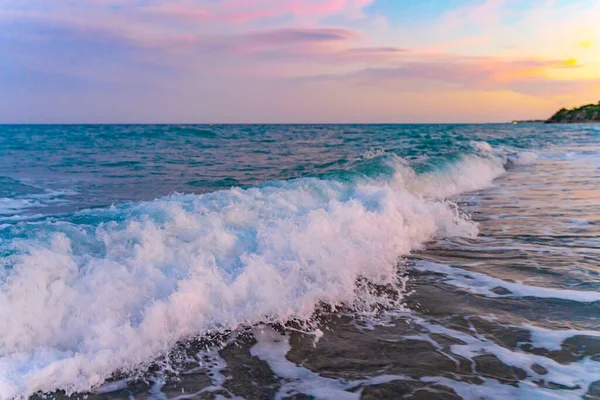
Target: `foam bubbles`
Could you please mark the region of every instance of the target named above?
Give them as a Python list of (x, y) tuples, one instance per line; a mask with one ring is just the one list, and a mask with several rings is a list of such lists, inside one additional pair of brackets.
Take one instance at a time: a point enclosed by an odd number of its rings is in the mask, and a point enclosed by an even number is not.
[[(490, 297), (509, 297), (513, 296), (522, 297), (529, 297), (559, 299), (585, 303), (600, 301), (600, 293), (593, 291), (583, 291), (563, 289), (559, 289), (528, 285), (521, 282), (511, 282), (492, 277), (482, 273), (475, 272), (453, 267), (446, 265), (423, 261), (416, 262), (415, 268), (419, 270), (443, 274), (447, 276), (445, 283), (467, 290), (472, 293), (483, 295)], [(507, 294), (499, 294), (492, 290), (500, 287), (507, 290)]]
[(490, 160), (479, 160), (472, 156), (436, 175), (416, 176), (397, 163), (396, 178), (391, 181), (365, 179), (353, 182), (337, 182), (310, 178), (272, 184), (244, 190), (238, 188), (201, 195), (175, 195), (149, 202), (84, 212), (86, 217), (108, 222), (92, 225), (76, 225), (65, 221), (39, 223), (30, 238), (13, 242), (14, 252), (1, 263), (12, 267), (3, 272), (0, 294), (0, 366), (0, 399), (29, 395), (37, 391), (87, 391), (102, 384), (117, 371), (128, 372), (139, 370), (170, 350), (177, 342), (195, 336), (266, 322), (308, 321), (321, 304), (367, 311), (378, 304), (398, 305), (398, 301), (372, 290), (364, 282), (403, 290), (397, 275), (397, 259), (437, 236), (475, 236), (478, 228), (459, 214), (451, 203), (435, 200), (462, 191), (484, 187), (502, 170)]
[(278, 399), (284, 398), (299, 392), (319, 398), (324, 399), (359, 399), (360, 394), (346, 391), (349, 386), (346, 382), (323, 377), (303, 367), (296, 365), (287, 359), (286, 355), (291, 348), (289, 344), (289, 337), (281, 334), (267, 327), (255, 328), (254, 333), (257, 343), (251, 350), (252, 355), (268, 363), (271, 370), (280, 377), (286, 380), (275, 397)]
[(340, 379), (327, 378), (309, 370), (288, 360), (286, 355), (291, 349), (288, 335), (283, 335), (269, 327), (261, 326), (253, 329), (253, 335), (258, 343), (250, 349), (252, 355), (268, 363), (269, 367), (281, 379), (281, 387), (274, 399), (283, 399), (300, 393), (320, 399), (346, 399), (351, 400), (360, 398), (362, 389), (351, 391), (362, 386), (377, 385), (400, 380), (410, 380), (411, 378), (400, 375), (381, 375), (359, 380), (348, 381)]
[(538, 154), (531, 152), (524, 151), (508, 157), (508, 162), (513, 165), (523, 165), (523, 166), (535, 164), (538, 159)]
[(493, 149), (491, 145), (487, 142), (483, 141), (471, 141), (471, 146), (475, 149), (483, 153), (492, 153)]
[(541, 327), (529, 325), (525, 325), (521, 327), (526, 329), (530, 332), (533, 345), (538, 348), (544, 348), (551, 351), (557, 351), (562, 349), (562, 344), (568, 339), (575, 337), (582, 336), (600, 338), (600, 332), (589, 330), (577, 330), (573, 329), (557, 330), (546, 329)]
[(10, 215), (22, 210), (25, 209), (37, 206), (39, 206), (39, 204), (30, 199), (20, 199), (8, 198), (4, 197), (0, 199), (0, 216), (5, 215)]
[(500, 160), (494, 157), (482, 157), (474, 155), (462, 155), (459, 162), (449, 164), (444, 168), (442, 174), (438, 170), (417, 175), (414, 171), (407, 166), (398, 169), (394, 177), (394, 182), (397, 187), (406, 187), (412, 192), (427, 197), (435, 199), (444, 199), (462, 193), (480, 190), (489, 186), (493, 180), (497, 178), (506, 172)]
[[(591, 384), (596, 381), (600, 370), (600, 364), (588, 357), (578, 362), (562, 364), (552, 359), (539, 355), (506, 348), (477, 335), (473, 336), (467, 333), (458, 331), (415, 317), (415, 321), (430, 332), (422, 336), (434, 334), (449, 336), (459, 340), (461, 344), (450, 345), (451, 354), (457, 355), (474, 362), (475, 357), (486, 354), (492, 354), (505, 364), (522, 369), (528, 375), (514, 386), (503, 384), (494, 379), (480, 378), (483, 382), (474, 386), (472, 382), (463, 382), (443, 377), (422, 377), (421, 381), (438, 383), (453, 389), (463, 398), (564, 398), (575, 399), (582, 398), (588, 390)], [(534, 368), (535, 365), (543, 367), (545, 373), (540, 373), (539, 369)]]

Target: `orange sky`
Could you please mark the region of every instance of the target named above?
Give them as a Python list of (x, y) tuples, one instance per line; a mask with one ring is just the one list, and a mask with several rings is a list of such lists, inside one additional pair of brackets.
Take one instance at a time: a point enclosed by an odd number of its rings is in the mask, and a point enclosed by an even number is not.
[(141, 3), (124, 0), (92, 0), (76, 2), (57, 0), (3, 1), (0, 6), (0, 122), (489, 122), (548, 117), (559, 108), (600, 101), (600, 1), (534, 0), (425, 0), (418, 2), (403, 0), (151, 0)]

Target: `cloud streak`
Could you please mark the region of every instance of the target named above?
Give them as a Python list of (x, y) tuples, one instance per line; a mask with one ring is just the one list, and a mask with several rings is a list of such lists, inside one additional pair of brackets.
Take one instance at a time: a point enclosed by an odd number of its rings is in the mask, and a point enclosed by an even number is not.
[(415, 90), (461, 90), (510, 91), (533, 96), (561, 93), (580, 88), (591, 83), (587, 80), (568, 81), (548, 78), (548, 70), (579, 68), (572, 60), (516, 59), (512, 60), (490, 57), (472, 57), (457, 55), (432, 55), (406, 52), (405, 60), (388, 67), (371, 67), (344, 74), (331, 74), (301, 77), (300, 79), (317, 81), (321, 80), (346, 81), (356, 84), (390, 88), (390, 90), (406, 89)]
[[(23, 103), (18, 109), (25, 109), (33, 98), (51, 98), (65, 92), (75, 97), (93, 96), (104, 84), (118, 97), (126, 91), (131, 103), (147, 104), (146, 98), (154, 93), (169, 93), (174, 102), (180, 97), (205, 105), (215, 102), (234, 114), (255, 101), (254, 92), (269, 93), (269, 98), (287, 102), (286, 111), (303, 104), (314, 114), (312, 95), (328, 100), (322, 107), (348, 107), (346, 97), (365, 93), (387, 104), (391, 98), (407, 93), (414, 97), (467, 92), (482, 95), (509, 93), (534, 97), (554, 108), (548, 99), (581, 98), (583, 103), (598, 88), (600, 57), (595, 50), (600, 42), (600, 33), (595, 16), (600, 10), (600, 3), (533, 0), (464, 0), (459, 8), (432, 10), (420, 5), (421, 13), (408, 23), (395, 22), (405, 10), (405, 3), (375, 0), (145, 0), (139, 3), (128, 0), (92, 0), (80, 1), (48, 0), (3, 0), (0, 9), (0, 66), (4, 72), (0, 84), (10, 88)], [(378, 14), (379, 2), (396, 6), (398, 14)], [(479, 100), (473, 100), (473, 107), (480, 107)], [(379, 105), (372, 100), (373, 113)], [(303, 92), (309, 83), (311, 92)], [(166, 108), (155, 109), (159, 114)]]
[(152, 5), (141, 8), (142, 12), (179, 20), (187, 20), (209, 22), (242, 23), (288, 15), (299, 18), (316, 18), (334, 14), (341, 14), (352, 15), (356, 17), (362, 15), (362, 9), (372, 2), (371, 0), (283, 0), (275, 2), (266, 0), (232, 0), (223, 2), (199, 1), (173, 2)]

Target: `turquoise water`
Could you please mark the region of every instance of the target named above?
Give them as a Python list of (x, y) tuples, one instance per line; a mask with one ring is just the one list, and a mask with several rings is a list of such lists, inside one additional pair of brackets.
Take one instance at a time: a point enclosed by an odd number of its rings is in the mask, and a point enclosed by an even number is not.
[[(254, 382), (253, 387), (265, 388), (262, 398), (301, 394), (322, 398), (365, 397), (377, 387), (382, 399), (400, 391), (443, 387), (446, 394), (466, 398), (476, 392), (485, 398), (520, 397), (577, 398), (594, 395), (594, 374), (600, 373), (595, 338), (600, 336), (597, 314), (600, 296), (598, 276), (599, 128), (593, 125), (498, 125), (136, 125), (0, 126), (0, 321), (0, 398), (30, 395), (37, 392), (97, 393), (132, 393), (133, 382), (150, 382), (141, 392), (160, 399), (187, 368), (170, 359), (176, 347), (216, 335), (234, 336), (194, 361), (209, 379), (203, 393), (256, 398), (256, 393), (234, 372), (239, 366), (224, 355), (239, 331), (255, 338), (247, 356), (266, 363), (276, 383)], [(335, 367), (322, 375), (315, 360), (312, 369), (292, 354), (307, 352), (306, 359), (328, 353), (326, 346), (336, 343), (351, 355), (371, 334), (379, 342), (391, 334), (386, 330), (406, 319), (419, 328), (411, 333), (396, 331), (395, 336), (437, 344), (424, 357), (440, 354), (456, 362), (458, 370), (449, 372), (416, 359), (413, 366), (427, 374), (415, 375), (411, 368), (363, 370), (359, 363), (349, 372)], [(519, 328), (529, 332), (529, 347), (501, 344), (490, 331), (477, 334), (459, 329), (451, 319), (498, 321), (495, 330)], [(293, 329), (280, 334), (262, 326), (297, 326), (318, 344), (297, 348)], [(324, 330), (320, 314), (333, 312), (354, 322)], [(499, 361), (489, 373), (477, 368), (484, 354)], [(364, 339), (348, 344), (336, 334), (361, 331)], [(576, 348), (560, 346), (574, 336), (592, 341)], [(433, 335), (445, 335), (462, 344), (445, 348)], [(427, 313), (443, 300), (448, 308), (436, 316)], [(472, 361), (471, 375), (461, 371), (462, 359)], [(571, 355), (565, 359), (547, 353), (559, 349)], [(388, 390), (392, 382), (402, 381), (409, 386)], [(462, 294), (493, 303), (482, 306)], [(520, 370), (509, 380), (505, 368)], [(472, 313), (463, 316), (465, 300)], [(549, 309), (561, 320), (546, 317)]]
[[(0, 197), (13, 199), (12, 207), (26, 208), (28, 214), (71, 212), (78, 209), (110, 206), (113, 202), (149, 200), (174, 193), (203, 193), (237, 186), (248, 187), (268, 182), (310, 176), (345, 179), (357, 174), (378, 174), (381, 167), (375, 163), (361, 163), (359, 159), (368, 151), (386, 151), (423, 165), (417, 169), (439, 166), (461, 153), (474, 151), (470, 141), (486, 141), (492, 146), (512, 151), (542, 148), (553, 145), (560, 146), (593, 140), (597, 134), (592, 128), (555, 128), (542, 125), (513, 127), (506, 125), (228, 125), (218, 126), (75, 125), (71, 126), (0, 126), (1, 172)], [(10, 214), (8, 200), (4, 200), (5, 208), (2, 215)]]

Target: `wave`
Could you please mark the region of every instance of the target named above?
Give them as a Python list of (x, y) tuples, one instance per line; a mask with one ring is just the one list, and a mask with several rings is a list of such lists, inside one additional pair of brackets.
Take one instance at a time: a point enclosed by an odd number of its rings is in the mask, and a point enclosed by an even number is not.
[(219, 135), (213, 130), (208, 128), (204, 128), (199, 126), (189, 125), (184, 125), (182, 126), (169, 126), (168, 132), (172, 133), (188, 135), (207, 138), (215, 138)]
[(524, 151), (522, 152), (518, 152), (513, 155), (509, 156), (507, 161), (509, 165), (516, 165), (514, 166), (523, 165), (532, 165), (537, 161), (538, 157), (536, 153)]
[(25, 209), (37, 206), (39, 206), (39, 203), (31, 200), (32, 199), (17, 199), (4, 197), (0, 197), (0, 216), (5, 215), (10, 215), (22, 210)]
[[(249, 189), (236, 188), (200, 195), (176, 194), (150, 202), (123, 204), (106, 209), (82, 211), (70, 220), (38, 222), (29, 235), (10, 241), (10, 255), (0, 258), (0, 320), (0, 398), (11, 398), (62, 389), (68, 394), (93, 389), (118, 372), (129, 373), (143, 369), (182, 340), (266, 322), (309, 321), (319, 307), (349, 307), (359, 311), (401, 302), (402, 283), (397, 275), (398, 259), (437, 237), (475, 237), (478, 226), (457, 211), (456, 205), (444, 198), (466, 191), (482, 189), (504, 172), (502, 160), (490, 155), (465, 154), (440, 168), (417, 174), (405, 161), (393, 155), (381, 154), (365, 157), (365, 162), (379, 162), (389, 173), (356, 176), (348, 180), (310, 178), (273, 182)], [(373, 285), (386, 285), (400, 295), (391, 297), (371, 289)]]
[(25, 220), (34, 218), (38, 218), (41, 214), (36, 213), (38, 210), (52, 205), (58, 205), (68, 203), (68, 197), (78, 193), (72, 190), (45, 190), (39, 189), (39, 193), (34, 192), (25, 194), (21, 193), (14, 197), (0, 197), (0, 222)]

